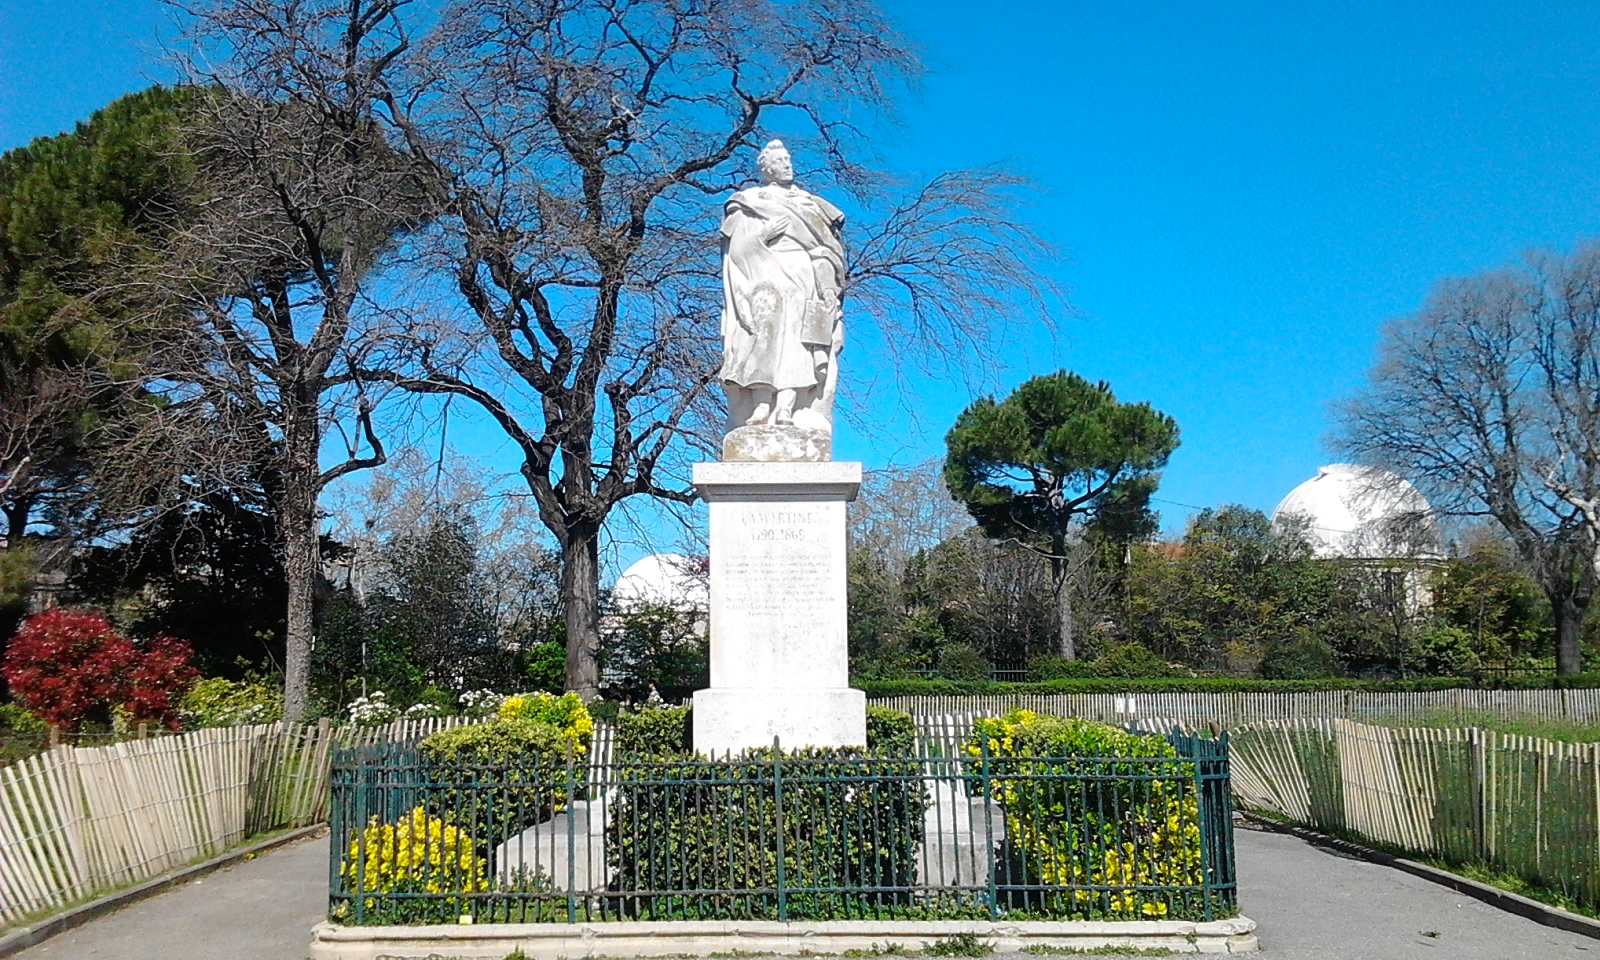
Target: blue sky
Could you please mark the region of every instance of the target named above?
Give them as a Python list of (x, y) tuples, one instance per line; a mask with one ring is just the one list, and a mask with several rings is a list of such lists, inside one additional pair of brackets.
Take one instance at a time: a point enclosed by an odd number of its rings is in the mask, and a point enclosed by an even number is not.
[[(933, 71), (906, 108), (883, 160), (895, 169), (925, 172), (1003, 160), (1034, 177), (1039, 187), (1026, 212), (1069, 256), (1053, 269), (1079, 309), (1052, 343), (1040, 337), (1007, 353), (996, 379), (1004, 391), (1033, 374), (1063, 366), (1112, 384), (1122, 399), (1148, 400), (1177, 419), (1185, 436), (1157, 494), (1168, 529), (1180, 529), (1188, 507), (1235, 502), (1267, 510), (1329, 458), (1329, 405), (1361, 385), (1383, 321), (1416, 309), (1438, 278), (1497, 266), (1540, 246), (1566, 249), (1600, 230), (1600, 5), (1584, 2), (1145, 3), (890, 0), (889, 5)], [(0, 0), (0, 149), (63, 129), (111, 99), (162, 77), (157, 38), (167, 14), (152, 0), (74, 4), (70, 16), (54, 5)], [(939, 455), (944, 431), (971, 395), (945, 384), (928, 384), (915, 419), (897, 415), (874, 436), (841, 434), (836, 455), (876, 466)], [(492, 439), (467, 429), (467, 444), (492, 452)]]

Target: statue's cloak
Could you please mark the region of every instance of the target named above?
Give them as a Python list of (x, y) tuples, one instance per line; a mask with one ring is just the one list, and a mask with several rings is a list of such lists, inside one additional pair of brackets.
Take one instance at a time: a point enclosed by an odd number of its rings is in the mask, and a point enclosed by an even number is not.
[[(725, 344), (721, 379), (743, 386), (766, 385), (778, 389), (810, 388), (819, 385), (812, 347), (830, 347), (840, 340), (840, 297), (845, 266), (840, 231), (844, 214), (829, 202), (796, 187), (767, 185), (736, 192), (727, 202), (723, 221), (725, 302), (721, 329)], [(787, 226), (773, 237), (767, 232), (778, 217), (787, 217)]]

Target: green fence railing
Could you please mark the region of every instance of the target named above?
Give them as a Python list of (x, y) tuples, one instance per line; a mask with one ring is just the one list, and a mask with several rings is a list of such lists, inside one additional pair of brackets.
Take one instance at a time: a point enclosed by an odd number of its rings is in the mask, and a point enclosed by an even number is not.
[(759, 751), (739, 758), (439, 768), (427, 765), (411, 745), (383, 745), (343, 751), (332, 770), (330, 911), (345, 923), (564, 922), (628, 919), (941, 919), (974, 918), (1210, 919), (1235, 913), (1236, 895), (1227, 743), (1173, 733), (1177, 757), (884, 756), (836, 751)]

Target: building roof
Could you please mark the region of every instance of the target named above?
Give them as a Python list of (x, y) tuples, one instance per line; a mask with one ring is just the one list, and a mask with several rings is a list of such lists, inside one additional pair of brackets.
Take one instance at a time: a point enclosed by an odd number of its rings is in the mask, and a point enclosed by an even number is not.
[(1333, 464), (1320, 467), (1316, 476), (1297, 486), (1279, 503), (1272, 516), (1273, 527), (1281, 531), (1300, 523), (1318, 558), (1381, 559), (1436, 559), (1442, 557), (1442, 541), (1438, 521), (1428, 501), (1412, 484), (1397, 475), (1380, 468), (1351, 464)]
[(701, 565), (692, 558), (680, 554), (662, 553), (647, 556), (633, 563), (617, 580), (612, 590), (612, 598), (618, 609), (625, 611), (648, 607), (665, 607), (681, 611), (704, 610), (709, 607), (708, 582)]

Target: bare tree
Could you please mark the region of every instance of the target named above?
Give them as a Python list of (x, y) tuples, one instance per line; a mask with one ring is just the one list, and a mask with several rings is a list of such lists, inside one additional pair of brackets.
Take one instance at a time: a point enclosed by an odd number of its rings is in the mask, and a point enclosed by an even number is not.
[(913, 466), (902, 468), (891, 467), (869, 471), (864, 476), (861, 491), (849, 511), (851, 547), (872, 552), (896, 581), (904, 574), (906, 563), (916, 553), (931, 549), (972, 527), (972, 522), (964, 507), (951, 497), (942, 477), (942, 460), (929, 460)]
[(334, 537), (344, 546), (340, 574), (360, 599), (384, 576), (384, 544), (399, 537), (423, 533), (442, 516), (470, 517), (475, 525), (477, 560), (483, 572), (482, 590), (494, 618), (507, 636), (540, 634), (546, 621), (559, 617), (558, 563), (525, 491), (499, 489), (501, 478), (483, 476), (481, 465), (454, 451), (440, 450), (438, 458), (424, 457), (412, 448), (395, 453), (360, 486), (348, 485), (324, 498)]
[[(778, 131), (804, 156), (820, 158), (809, 185), (876, 200), (874, 178), (845, 158), (870, 156), (863, 125), (889, 110), (892, 90), (916, 74), (915, 58), (870, 3), (785, 5), (762, 1), (491, 2), (449, 8), (419, 67), (432, 95), (411, 103), (392, 97), (391, 112), (415, 154), (434, 161), (454, 215), (439, 235), (470, 322), (448, 340), (424, 339), (397, 381), (411, 389), (452, 393), (480, 404), (526, 456), (522, 470), (544, 522), (562, 548), (569, 686), (586, 694), (595, 690), (599, 606), (597, 547), (602, 526), (618, 503), (639, 494), (688, 503), (683, 455), (714, 448), (722, 400), (712, 388), (719, 359), (720, 270), (716, 228), (721, 199), (750, 179), (755, 147)], [(998, 171), (945, 174), (925, 186), (887, 193), (889, 212), (856, 228), (850, 268), (850, 323), (870, 323), (912, 358), (957, 363), (980, 355), (994, 321), (1023, 299), (1040, 315), (1048, 292), (1030, 266), (1043, 245), (1009, 216), (1002, 190), (1015, 182)], [(475, 346), (480, 337), (487, 349), (449, 356), (442, 343)]]
[(1493, 518), (1506, 532), (1551, 603), (1556, 625), (1558, 671), (1566, 675), (1582, 671), (1581, 624), (1595, 591), (1600, 542), (1595, 506), (1600, 500), (1600, 246), (1589, 245), (1567, 258), (1541, 254), (1521, 266), (1442, 283), (1422, 310), (1389, 326), (1368, 388), (1344, 409), (1342, 443), (1357, 455), (1395, 470), (1425, 489), (1439, 509), (1456, 516)]
[[(849, 322), (873, 324), (909, 363), (981, 364), (992, 329), (1007, 316), (1048, 317), (1055, 293), (1032, 267), (1048, 251), (1011, 213), (1007, 195), (1017, 180), (990, 169), (943, 174), (924, 185), (900, 189), (865, 171), (873, 130), (890, 112), (894, 92), (918, 73), (914, 55), (872, 3), (824, 1), (795, 6), (766, 0), (476, 0), (449, 4), (412, 40), (344, 85), (301, 83), (295, 88), (321, 112), (367, 114), (354, 95), (371, 96), (396, 148), (429, 177), (431, 199), (447, 211), (416, 244), (419, 289), (444, 297), (364, 369), (410, 391), (461, 398), (478, 406), (522, 452), (521, 472), (544, 523), (561, 548), (568, 687), (589, 695), (598, 688), (599, 538), (612, 510), (634, 496), (688, 504), (686, 456), (714, 446), (722, 400), (712, 388), (719, 360), (720, 271), (716, 229), (721, 199), (751, 178), (755, 146), (775, 132), (819, 165), (805, 178), (812, 188), (853, 195), (865, 215), (853, 234)], [(337, 46), (319, 42), (307, 22), (389, 23), (402, 5), (378, 0), (217, 0), (194, 12), (209, 24), (244, 38), (237, 50), (265, 63), (334, 62)]]
[[(309, 662), (314, 639), (314, 598), (321, 577), (318, 496), (333, 481), (386, 459), (372, 415), (378, 397), (358, 373), (363, 346), (382, 315), (374, 292), (385, 254), (420, 215), (422, 196), (403, 156), (389, 148), (369, 111), (381, 73), (407, 47), (394, 16), (400, 1), (365, 4), (351, 17), (347, 6), (300, 4), (270, 32), (259, 16), (265, 4), (220, 2), (193, 10), (181, 61), (188, 82), (207, 93), (194, 99), (187, 148), (195, 157), (197, 209), (152, 263), (140, 266), (117, 292), (141, 300), (133, 322), (144, 348), (137, 371), (141, 386), (164, 400), (144, 417), (122, 425), (105, 472), (129, 496), (146, 498), (162, 486), (226, 488), (266, 476), (265, 493), (278, 515), (288, 583), (285, 668), (286, 717), (300, 719), (309, 709)], [(341, 421), (349, 423), (342, 459), (323, 467), (324, 438)]]

